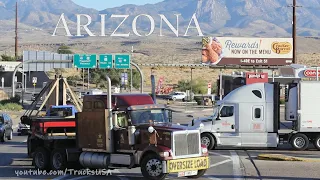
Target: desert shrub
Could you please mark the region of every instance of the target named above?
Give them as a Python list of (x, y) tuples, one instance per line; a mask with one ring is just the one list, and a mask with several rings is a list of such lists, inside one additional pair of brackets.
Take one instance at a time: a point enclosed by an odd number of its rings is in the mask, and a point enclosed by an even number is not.
[(24, 108), (19, 104), (15, 103), (9, 103), (5, 104), (0, 104), (0, 110), (15, 111), (20, 111)]
[(3, 105), (11, 103), (18, 104), (20, 103), (21, 97), (18, 95), (14, 96), (16, 97), (12, 97), (9, 99), (4, 100), (0, 101), (0, 105), (1, 104)]

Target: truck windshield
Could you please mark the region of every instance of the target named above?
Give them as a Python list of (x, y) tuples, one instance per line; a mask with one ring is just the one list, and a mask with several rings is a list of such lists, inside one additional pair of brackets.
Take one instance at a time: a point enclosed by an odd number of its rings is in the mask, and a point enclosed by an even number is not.
[(46, 115), (51, 116), (58, 116), (63, 117), (72, 116), (72, 108), (70, 107), (66, 108), (66, 107), (64, 108), (51, 108), (48, 114)]
[(150, 121), (154, 123), (168, 123), (169, 121), (169, 120), (164, 109), (150, 109), (146, 110), (139, 110), (131, 111), (130, 114), (131, 120), (133, 125), (142, 124), (150, 124)]

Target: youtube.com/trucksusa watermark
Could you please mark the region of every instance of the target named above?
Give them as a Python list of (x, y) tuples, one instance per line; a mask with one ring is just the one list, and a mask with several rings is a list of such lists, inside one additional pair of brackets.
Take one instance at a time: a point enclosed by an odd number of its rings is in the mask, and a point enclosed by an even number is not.
[(51, 171), (41, 170), (30, 169), (28, 170), (15, 170), (15, 173), (17, 177), (22, 176), (63, 176), (67, 175), (80, 176), (110, 176), (113, 174), (114, 174), (112, 170), (104, 169), (90, 170), (92, 169), (85, 169), (77, 170), (73, 169), (57, 170), (49, 170)]

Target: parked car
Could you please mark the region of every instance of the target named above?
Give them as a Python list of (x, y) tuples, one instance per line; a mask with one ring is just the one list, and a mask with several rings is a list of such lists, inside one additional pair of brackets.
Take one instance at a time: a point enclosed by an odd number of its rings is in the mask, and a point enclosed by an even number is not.
[(172, 101), (179, 100), (183, 100), (184, 101), (186, 97), (186, 93), (184, 92), (174, 92), (168, 96), (170, 100), (174, 100)]
[(6, 138), (8, 140), (12, 140), (13, 134), (13, 123), (11, 118), (8, 114), (4, 113), (1, 113), (0, 116), (0, 140), (1, 142), (5, 142)]
[(28, 134), (27, 133), (29, 129), (30, 131), (30, 126), (25, 124), (23, 124), (20, 122), (18, 126), (18, 131), (17, 129), (18, 135), (19, 136)]

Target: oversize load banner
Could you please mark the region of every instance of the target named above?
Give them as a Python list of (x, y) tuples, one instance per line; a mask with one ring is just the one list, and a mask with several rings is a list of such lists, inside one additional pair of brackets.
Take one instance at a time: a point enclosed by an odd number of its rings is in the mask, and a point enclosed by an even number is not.
[(202, 64), (215, 65), (264, 65), (268, 66), (273, 65), (287, 65), (292, 64), (293, 56), (293, 42), (292, 38), (258, 38), (218, 37), (203, 37), (202, 40)]

